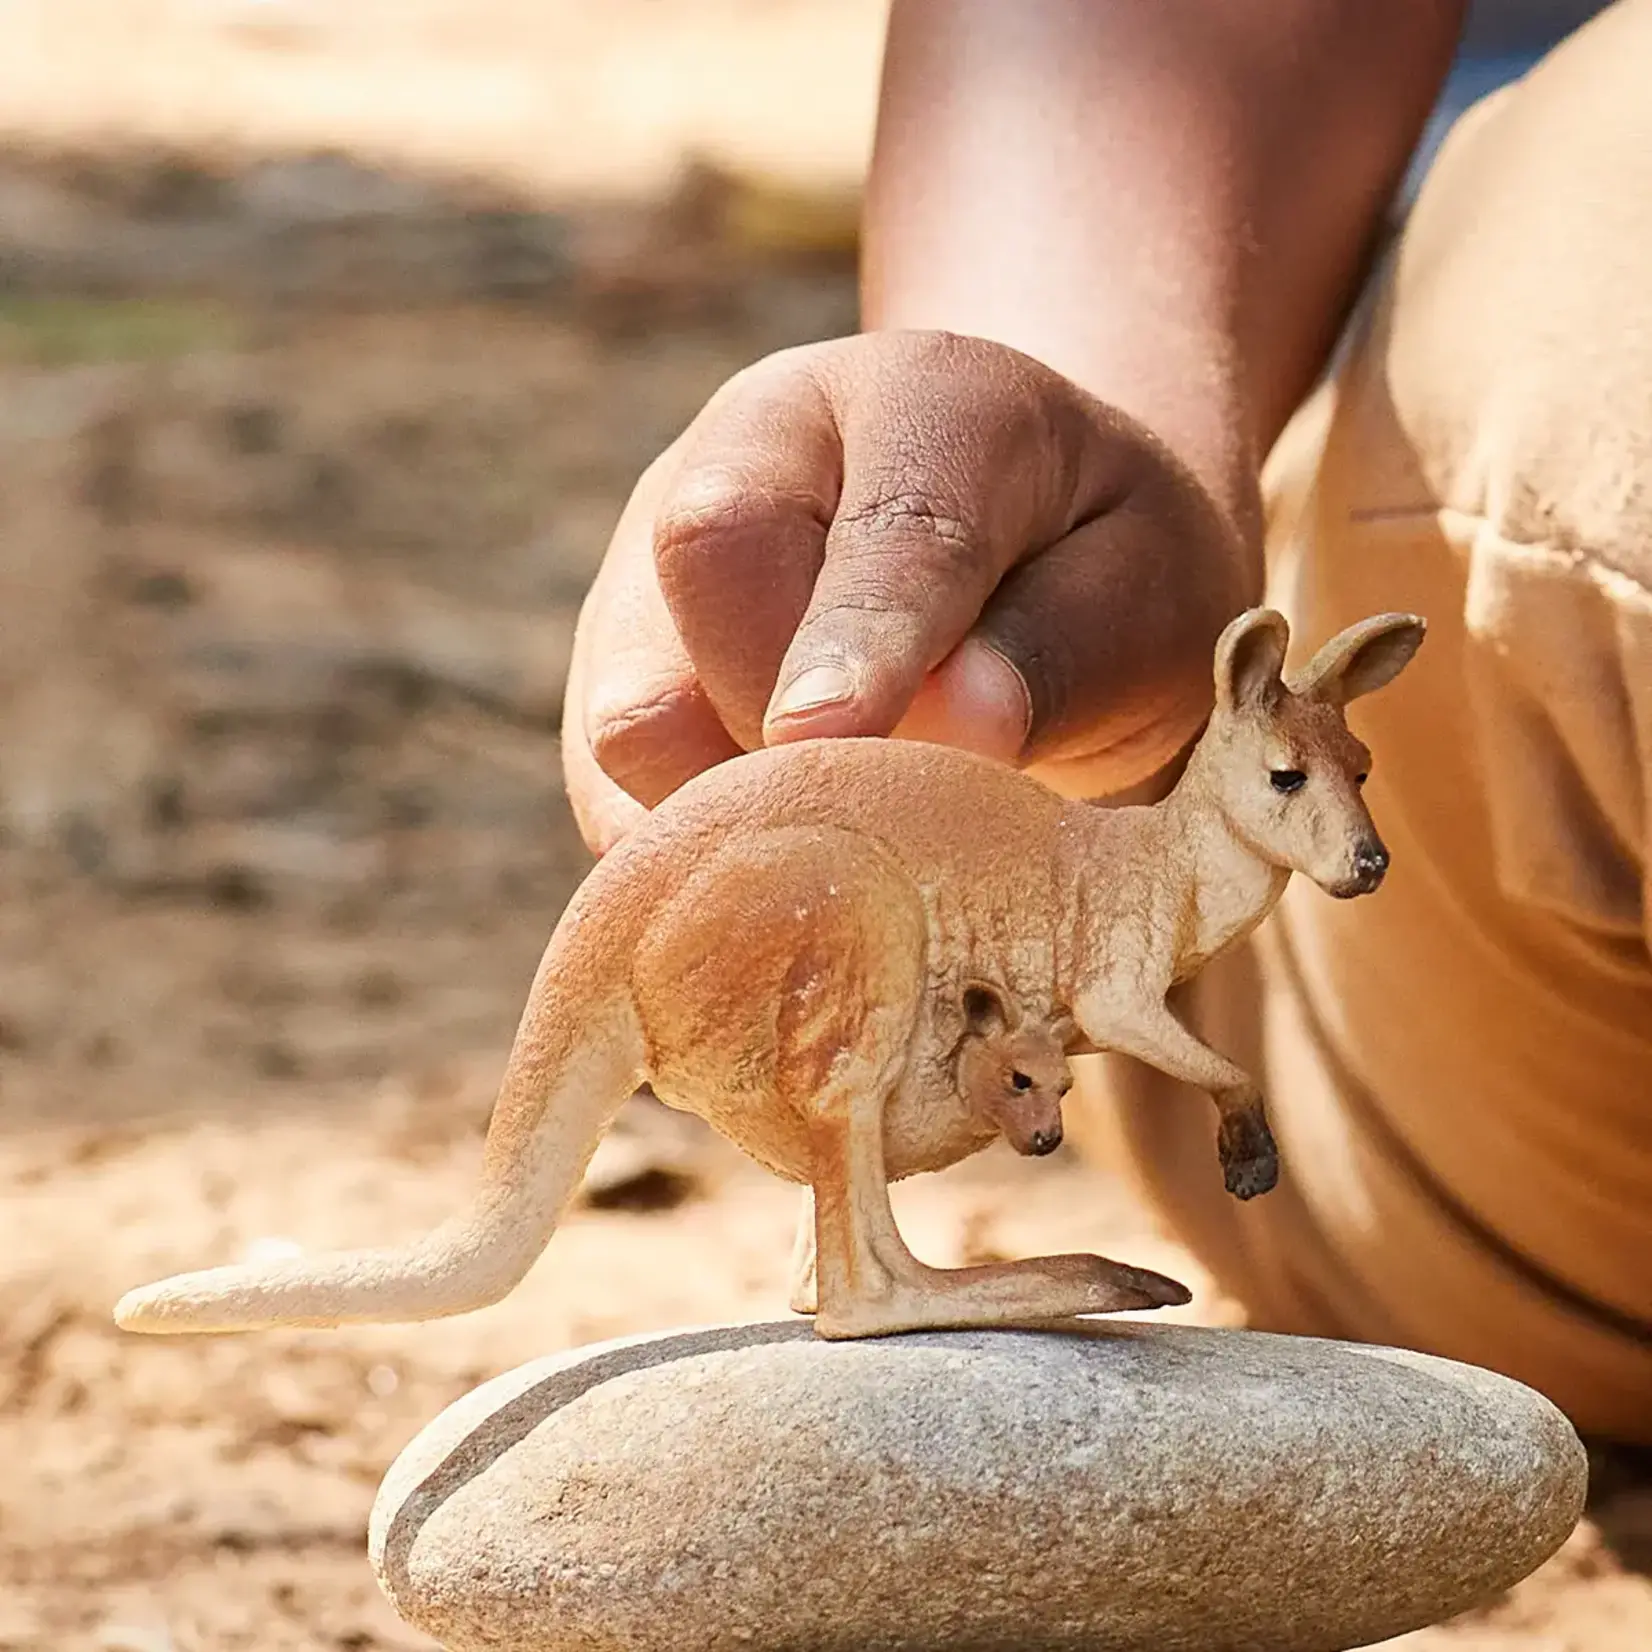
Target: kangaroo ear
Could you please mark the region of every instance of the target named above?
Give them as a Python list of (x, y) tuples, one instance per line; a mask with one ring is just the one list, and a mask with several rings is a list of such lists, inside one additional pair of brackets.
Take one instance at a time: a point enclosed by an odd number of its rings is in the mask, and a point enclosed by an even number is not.
[(1392, 613), (1371, 617), (1344, 630), (1321, 647), (1291, 687), (1296, 694), (1341, 705), (1383, 687), (1393, 680), (1413, 657), (1424, 639), (1426, 624), (1418, 615)]
[(1289, 640), (1289, 628), (1283, 616), (1270, 608), (1254, 608), (1240, 615), (1228, 625), (1218, 640), (1215, 655), (1215, 685), (1217, 705), (1229, 711), (1267, 708), (1283, 690), (1281, 673)]
[(966, 1023), (970, 1033), (978, 1035), (999, 1035), (1008, 1030), (1009, 1022), (1008, 1008), (1002, 996), (996, 988), (980, 983), (971, 983), (963, 993), (963, 1006)]

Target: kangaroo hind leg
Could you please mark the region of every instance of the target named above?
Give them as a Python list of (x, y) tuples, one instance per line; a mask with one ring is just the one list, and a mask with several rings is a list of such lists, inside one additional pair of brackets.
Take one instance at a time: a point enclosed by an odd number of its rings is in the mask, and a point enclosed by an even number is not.
[(883, 1156), (882, 1111), (893, 1086), (860, 1083), (840, 1094), (824, 1092), (814, 1132), (816, 1154), (814, 1192), (817, 1232), (817, 1333), (829, 1340), (873, 1336), (923, 1329), (984, 1327), (1179, 1304), (1189, 1300), (1184, 1286), (1161, 1275), (1096, 1256), (1068, 1255), (958, 1269), (933, 1269), (912, 1256), (898, 1233), (890, 1204)]
[(926, 989), (926, 920), (916, 893), (902, 878), (880, 878), (866, 866), (857, 885), (853, 920), (818, 931), (819, 952), (800, 951), (796, 973), (800, 992), (781, 1007), (776, 1071), (783, 1096), (808, 1119), (815, 1221), (816, 1333), (833, 1340), (928, 1328), (984, 1326), (1185, 1303), (1188, 1292), (1174, 1280), (1095, 1256), (1065, 1256), (954, 1270), (931, 1269), (912, 1255), (898, 1231), (889, 1198), (885, 1147), (889, 1103), (906, 1081)]

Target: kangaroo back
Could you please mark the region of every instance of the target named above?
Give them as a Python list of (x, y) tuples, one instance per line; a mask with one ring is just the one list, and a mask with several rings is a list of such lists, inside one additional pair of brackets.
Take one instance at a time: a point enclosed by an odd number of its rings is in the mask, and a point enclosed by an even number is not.
[(129, 1330), (157, 1334), (420, 1321), (468, 1312), (500, 1300), (521, 1280), (548, 1242), (608, 1124), (642, 1077), (644, 1042), (622, 975), (575, 922), (562, 924), (547, 948), (517, 1034), (488, 1131), (480, 1188), (467, 1210), (405, 1246), (336, 1252), (272, 1263), (222, 1267), (184, 1274), (129, 1292), (114, 1310), (117, 1323)]

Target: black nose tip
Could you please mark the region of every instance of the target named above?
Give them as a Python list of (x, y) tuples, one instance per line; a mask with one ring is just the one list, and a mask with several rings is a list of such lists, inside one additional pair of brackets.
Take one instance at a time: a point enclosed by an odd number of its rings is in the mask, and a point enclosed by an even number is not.
[(1353, 866), (1356, 878), (1364, 888), (1374, 889), (1382, 880), (1389, 866), (1389, 854), (1380, 843), (1367, 843), (1356, 850), (1353, 859)]
[(1029, 1144), (1032, 1154), (1039, 1156), (1045, 1156), (1057, 1149), (1062, 1142), (1063, 1134), (1059, 1127), (1035, 1131), (1029, 1139)]

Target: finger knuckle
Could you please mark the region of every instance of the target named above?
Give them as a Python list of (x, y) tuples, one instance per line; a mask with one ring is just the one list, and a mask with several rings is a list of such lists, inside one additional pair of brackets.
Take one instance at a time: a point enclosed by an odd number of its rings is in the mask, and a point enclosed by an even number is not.
[(768, 488), (755, 487), (736, 471), (700, 470), (681, 480), (656, 515), (652, 537), (656, 564), (663, 574), (683, 572), (720, 557), (731, 544), (769, 538), (782, 529), (814, 515), (814, 502)]
[(905, 621), (911, 618), (914, 605), (910, 594), (892, 581), (875, 573), (851, 586), (842, 585), (831, 590), (828, 600), (800, 623), (797, 634), (799, 639), (811, 639), (823, 634), (838, 632), (846, 621), (857, 619), (873, 621), (899, 618)]
[(655, 556), (663, 564), (699, 560), (721, 537), (754, 529), (765, 507), (731, 474), (701, 472), (683, 480), (661, 507), (654, 522), (653, 537)]
[(593, 758), (599, 767), (613, 779), (622, 783), (628, 778), (647, 772), (663, 753), (671, 751), (687, 707), (683, 690), (665, 685), (655, 692), (605, 695), (593, 694), (587, 706), (586, 737)]
[(899, 540), (910, 550), (950, 565), (973, 557), (977, 552), (977, 538), (961, 511), (944, 506), (918, 491), (895, 490), (876, 494), (839, 512), (837, 526), (863, 541), (884, 542)]

